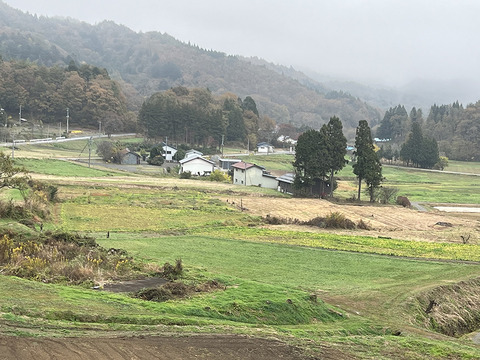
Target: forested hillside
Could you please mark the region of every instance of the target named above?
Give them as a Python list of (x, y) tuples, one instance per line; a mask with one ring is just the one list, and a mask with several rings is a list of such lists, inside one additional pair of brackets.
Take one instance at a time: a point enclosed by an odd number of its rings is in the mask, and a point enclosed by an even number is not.
[(382, 139), (390, 139), (389, 143), (395, 148), (399, 148), (400, 144), (405, 141), (413, 123), (418, 123), (425, 135), (436, 140), (438, 144), (438, 149), (440, 153), (451, 159), (469, 161), (480, 161), (480, 101), (475, 104), (471, 104), (465, 107), (457, 102), (450, 105), (440, 105), (433, 104), (426, 119), (423, 116), (421, 110), (413, 108), (408, 114), (404, 106), (399, 105), (388, 110), (377, 129), (376, 136)]
[(344, 124), (346, 135), (352, 135), (359, 120), (366, 118), (373, 127), (381, 118), (380, 112), (358, 99), (343, 93), (329, 93), (313, 80), (308, 83), (277, 72), (252, 60), (203, 49), (193, 45), (183, 43), (166, 34), (155, 32), (137, 33), (125, 27), (106, 21), (94, 26), (71, 19), (38, 17), (15, 10), (0, 1), (0, 52), (5, 60), (22, 59), (48, 66), (56, 65), (67, 66), (73, 61), (78, 65), (85, 63), (108, 70), (109, 75), (120, 83), (127, 98), (129, 110), (138, 111), (145, 98), (157, 92), (178, 86), (201, 88), (207, 88), (216, 95), (232, 92), (243, 98), (250, 95), (257, 104), (259, 112), (272, 118), (278, 123), (303, 124), (318, 128), (333, 115), (338, 115)]
[(134, 130), (136, 126), (136, 115), (127, 111), (126, 100), (119, 85), (115, 81), (111, 80), (106, 70), (97, 67), (86, 65), (78, 67), (72, 62), (68, 67), (48, 67), (22, 61), (5, 61), (0, 58), (0, 104), (6, 120), (10, 126), (17, 123), (20, 106), (22, 107), (22, 116), (31, 124), (52, 124), (56, 125), (59, 120), (65, 118), (67, 107), (72, 115), (72, 122), (77, 126), (95, 128), (102, 122), (106, 131), (115, 131)]

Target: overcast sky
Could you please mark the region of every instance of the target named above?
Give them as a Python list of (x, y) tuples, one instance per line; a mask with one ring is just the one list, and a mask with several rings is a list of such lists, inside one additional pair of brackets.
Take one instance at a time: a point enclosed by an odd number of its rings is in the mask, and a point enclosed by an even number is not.
[(57, 0), (2, 0), (13, 7), (36, 15), (71, 17), (94, 24), (106, 19), (126, 26), (136, 31), (157, 31), (169, 34), (182, 41), (234, 55), (257, 56), (271, 62), (297, 68), (308, 68), (326, 75), (342, 76), (356, 80), (370, 80), (389, 85), (400, 85), (417, 78), (438, 80), (467, 79), (480, 83), (480, 49), (477, 38), (480, 33), (480, 0), (235, 0), (79, 0), (75, 1)]

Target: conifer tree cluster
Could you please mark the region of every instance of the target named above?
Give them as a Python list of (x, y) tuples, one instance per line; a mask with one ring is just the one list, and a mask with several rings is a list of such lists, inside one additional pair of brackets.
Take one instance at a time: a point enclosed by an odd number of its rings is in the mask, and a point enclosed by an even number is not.
[(329, 124), (324, 124), (319, 131), (311, 129), (303, 133), (299, 138), (296, 147), (295, 160), (293, 164), (295, 171), (295, 179), (294, 186), (299, 192), (308, 193), (308, 189), (320, 181), (322, 186), (321, 193), (326, 195), (325, 183), (328, 181), (328, 185), (330, 196), (333, 196), (334, 184), (334, 174), (341, 170), (345, 165), (347, 161), (345, 160), (347, 141), (343, 133), (343, 127), (339, 118), (334, 116), (330, 118)]

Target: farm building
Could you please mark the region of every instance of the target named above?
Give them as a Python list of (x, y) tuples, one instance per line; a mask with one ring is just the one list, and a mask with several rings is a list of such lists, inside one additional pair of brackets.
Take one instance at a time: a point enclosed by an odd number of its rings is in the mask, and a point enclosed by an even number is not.
[(238, 159), (223, 159), (221, 158), (217, 161), (219, 161), (219, 167), (223, 170), (230, 170), (232, 167), (232, 165), (238, 163), (242, 161)]
[(233, 179), (233, 183), (237, 185), (252, 186), (257, 186), (275, 189), (277, 189), (278, 183), (275, 177), (267, 173), (264, 167), (255, 164), (247, 163), (242, 161), (234, 164), (230, 167), (234, 169)]
[(138, 154), (129, 150), (128, 148), (125, 149), (120, 151), (120, 163), (123, 165), (136, 165), (140, 164), (141, 156)]
[(257, 152), (260, 153), (273, 153), (274, 151), (274, 147), (271, 145), (265, 142), (262, 142), (257, 144)]
[(181, 167), (179, 173), (189, 172), (193, 175), (199, 176), (210, 175), (214, 170), (215, 165), (213, 162), (206, 159), (201, 156), (197, 155), (193, 155), (183, 159), (179, 161)]
[(293, 185), (295, 177), (295, 174), (291, 173), (287, 173), (275, 179), (278, 181), (278, 191), (289, 194), (293, 194), (294, 190)]
[(184, 158), (188, 158), (192, 156), (201, 156), (205, 155), (201, 152), (193, 149), (187, 151)]

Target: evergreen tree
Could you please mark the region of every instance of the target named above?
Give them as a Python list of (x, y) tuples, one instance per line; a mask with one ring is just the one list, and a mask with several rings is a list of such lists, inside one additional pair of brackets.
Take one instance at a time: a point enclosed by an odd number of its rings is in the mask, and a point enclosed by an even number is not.
[(370, 128), (366, 120), (361, 120), (356, 130), (355, 145), (355, 149), (354, 153), (356, 161), (353, 165), (353, 173), (357, 176), (359, 185), (358, 186), (358, 200), (361, 200), (361, 184), (364, 179), (366, 183), (370, 194), (370, 201), (374, 201), (374, 191), (381, 183), (383, 179), (381, 165), (374, 148)]
[(246, 138), (246, 131), (244, 122), (243, 117), (243, 113), (238, 101), (230, 98), (226, 98), (224, 102), (223, 110), (225, 114), (227, 120), (226, 135), (226, 139), (230, 141), (244, 141)]
[(338, 117), (332, 116), (326, 126), (327, 137), (328, 155), (327, 160), (329, 164), (330, 172), (330, 196), (333, 196), (334, 185), (333, 180), (334, 174), (341, 170), (346, 165), (347, 161), (345, 157), (347, 150), (346, 151), (347, 144), (347, 140), (343, 133), (343, 128), (342, 123)]
[(321, 131), (309, 130), (303, 133), (298, 139), (296, 147), (295, 158), (293, 165), (295, 169), (295, 179), (294, 186), (297, 190), (306, 191), (319, 180), (323, 182), (329, 170), (329, 164), (324, 160), (328, 158), (327, 137), (326, 127), (322, 127)]

